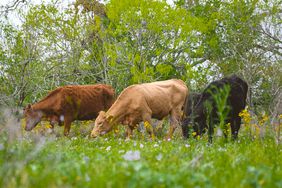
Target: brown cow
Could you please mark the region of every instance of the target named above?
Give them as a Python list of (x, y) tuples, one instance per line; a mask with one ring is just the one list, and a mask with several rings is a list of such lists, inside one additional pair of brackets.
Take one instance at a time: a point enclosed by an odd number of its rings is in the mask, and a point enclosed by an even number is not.
[(75, 120), (90, 120), (96, 118), (100, 110), (107, 110), (113, 104), (114, 100), (114, 89), (108, 85), (98, 84), (96, 85), (80, 85), (66, 86), (60, 87), (52, 91), (42, 100), (32, 105), (28, 105), (24, 110), (24, 114), (26, 119), (26, 125), (25, 130), (29, 131), (33, 129), (40, 121), (46, 119), (50, 121), (52, 126), (57, 122), (60, 126), (64, 121), (64, 135), (68, 135), (69, 133), (71, 123)]
[[(171, 138), (172, 135), (181, 117), (181, 110), (184, 104), (186, 96), (188, 95), (188, 90), (185, 84), (182, 80), (173, 79), (171, 80), (161, 81), (149, 83), (134, 85), (130, 86), (124, 90), (122, 92), (112, 106), (107, 112), (101, 111), (95, 122), (94, 128), (92, 131), (91, 136), (94, 137), (105, 134), (113, 129), (114, 126), (120, 123), (129, 127), (127, 137), (129, 138), (132, 134), (133, 130), (139, 122), (144, 121), (146, 125), (152, 125), (151, 118), (155, 118), (160, 120), (169, 115), (170, 115), (170, 129), (168, 133), (167, 138)], [(147, 129), (153, 138), (153, 133), (151, 129)]]

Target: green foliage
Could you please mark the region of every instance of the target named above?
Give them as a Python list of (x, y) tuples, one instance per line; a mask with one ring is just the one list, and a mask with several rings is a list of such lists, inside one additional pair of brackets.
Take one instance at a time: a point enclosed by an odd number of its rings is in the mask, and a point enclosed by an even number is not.
[[(211, 110), (212, 106), (210, 105), (216, 105), (212, 107), (215, 108), (219, 119), (219, 126), (220, 128), (223, 132), (225, 136), (226, 141), (227, 139), (227, 132), (229, 127), (226, 124), (226, 119), (228, 115), (230, 112), (230, 106), (228, 106), (227, 101), (230, 91), (230, 85), (224, 85), (224, 87), (222, 88), (218, 88), (214, 87), (210, 88), (209, 92), (214, 102), (213, 104), (209, 104), (208, 107), (208, 113), (212, 113)], [(213, 123), (209, 123), (208, 126), (209, 126), (209, 130), (214, 129), (214, 125), (211, 124)], [(213, 131), (209, 131), (210, 137), (211, 139), (212, 137)], [(210, 114), (207, 116), (211, 116)]]

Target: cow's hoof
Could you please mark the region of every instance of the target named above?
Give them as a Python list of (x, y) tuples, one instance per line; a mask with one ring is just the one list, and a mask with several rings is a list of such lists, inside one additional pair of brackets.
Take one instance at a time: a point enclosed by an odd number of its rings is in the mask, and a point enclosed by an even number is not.
[(131, 139), (132, 138), (128, 137), (125, 139), (125, 142), (129, 142)]

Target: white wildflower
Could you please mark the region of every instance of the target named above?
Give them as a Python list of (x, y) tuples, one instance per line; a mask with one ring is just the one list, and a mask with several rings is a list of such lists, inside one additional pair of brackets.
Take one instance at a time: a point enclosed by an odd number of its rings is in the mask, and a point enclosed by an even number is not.
[(158, 147), (159, 145), (158, 144), (154, 144), (154, 147)]
[(112, 146), (108, 146), (106, 149), (106, 151), (110, 151), (111, 147)]
[(88, 182), (91, 180), (91, 179), (87, 173), (85, 176), (85, 181)]
[(219, 150), (217, 151), (226, 151), (226, 149), (221, 147), (217, 149)]
[(141, 142), (140, 147), (140, 148), (144, 148), (144, 146)]
[(140, 152), (138, 151), (127, 151), (129, 152), (125, 152), (127, 153), (123, 155), (123, 158), (128, 161), (131, 161), (140, 160)]
[(189, 144), (185, 144), (185, 147), (188, 148), (191, 146)]
[(156, 158), (159, 162), (162, 158), (163, 157), (161, 153), (157, 155)]

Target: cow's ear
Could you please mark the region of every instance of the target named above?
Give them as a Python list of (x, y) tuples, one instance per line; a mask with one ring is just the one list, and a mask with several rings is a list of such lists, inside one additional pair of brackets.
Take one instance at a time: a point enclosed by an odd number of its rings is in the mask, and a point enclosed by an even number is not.
[(23, 108), (23, 110), (27, 110), (31, 109), (31, 104), (28, 104), (27, 106)]
[(99, 115), (104, 115), (105, 113), (105, 111), (101, 111), (100, 110)]
[(112, 115), (108, 115), (106, 118), (109, 123), (111, 123), (113, 120), (113, 116)]

